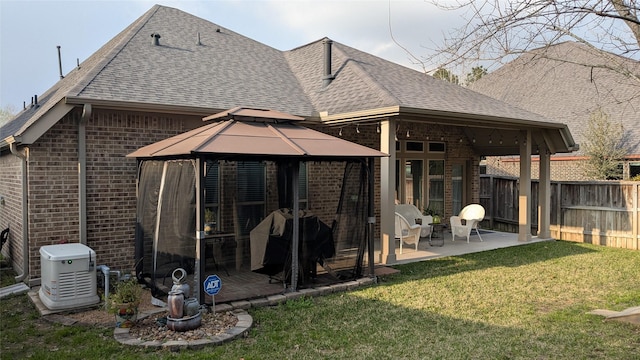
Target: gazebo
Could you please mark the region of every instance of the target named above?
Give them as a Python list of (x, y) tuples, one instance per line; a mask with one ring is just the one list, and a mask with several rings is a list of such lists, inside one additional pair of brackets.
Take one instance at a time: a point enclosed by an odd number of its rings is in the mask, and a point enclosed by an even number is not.
[[(128, 155), (138, 159), (137, 223), (136, 228), (136, 272), (138, 279), (150, 285), (155, 300), (160, 301), (167, 292), (166, 278), (174, 268), (183, 267), (192, 276), (192, 288), (201, 305), (206, 302), (202, 283), (205, 278), (207, 265), (221, 266), (228, 273), (226, 266), (218, 263), (222, 253), (232, 245), (237, 270), (241, 270), (248, 252), (251, 257), (252, 270), (266, 266), (267, 258), (255, 250), (269, 247), (266, 242), (279, 240), (280, 246), (271, 247), (277, 258), (286, 259), (283, 282), (287, 291), (297, 291), (300, 279), (308, 274), (299, 269), (315, 272), (316, 262), (334, 276), (342, 269), (348, 269), (351, 277), (362, 276), (364, 254), (367, 249), (369, 273), (373, 275), (374, 181), (374, 158), (388, 156), (376, 150), (319, 132), (297, 124), (304, 118), (271, 110), (239, 107), (204, 118), (209, 124), (141, 148)], [(301, 163), (345, 164), (338, 204), (330, 227), (321, 223), (313, 214), (300, 209), (300, 175)], [(238, 210), (239, 198), (251, 193), (251, 189), (239, 186), (225, 187), (229, 171), (224, 175), (223, 168), (257, 162), (269, 162), (274, 164), (265, 181), (277, 182), (277, 198), (273, 195), (268, 207), (273, 213), (264, 217)], [(276, 225), (263, 224), (274, 215), (286, 219)], [(234, 182), (241, 184), (246, 181), (238, 175)], [(213, 249), (209, 257), (207, 244)], [(289, 236), (282, 235), (285, 228)], [(206, 208), (212, 202), (215, 206)]]

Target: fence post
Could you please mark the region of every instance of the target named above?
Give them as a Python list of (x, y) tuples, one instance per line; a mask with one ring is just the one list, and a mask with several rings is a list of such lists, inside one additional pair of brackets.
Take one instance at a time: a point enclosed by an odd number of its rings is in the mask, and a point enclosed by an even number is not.
[(562, 220), (562, 183), (558, 181), (557, 185), (556, 200), (556, 207), (557, 211), (556, 215), (557, 231), (557, 240), (561, 240), (562, 238), (562, 225), (563, 227)]
[(495, 211), (494, 213), (495, 205), (495, 201), (494, 176), (490, 175), (489, 179), (490, 197), (490, 203), (489, 201), (490, 207), (490, 215), (491, 213), (490, 222), (490, 228), (494, 230), (494, 223)]

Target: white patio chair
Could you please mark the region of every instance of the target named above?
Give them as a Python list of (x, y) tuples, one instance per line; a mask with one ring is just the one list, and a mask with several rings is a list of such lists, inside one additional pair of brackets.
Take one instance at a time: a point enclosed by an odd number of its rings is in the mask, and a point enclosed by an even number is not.
[(407, 221), (410, 225), (419, 224), (421, 225), (420, 237), (427, 237), (431, 234), (432, 228), (429, 224), (433, 222), (432, 216), (428, 215), (422, 215), (422, 213), (415, 205), (411, 204), (395, 204), (395, 211), (403, 216)]
[(485, 214), (485, 210), (480, 204), (471, 204), (464, 207), (460, 212), (458, 216), (452, 216), (450, 220), (452, 236), (452, 241), (455, 241), (455, 236), (466, 237), (469, 244), (470, 233), (472, 229), (475, 229), (481, 241), (483, 241), (478, 230), (478, 225), (483, 219)]
[(421, 225), (417, 224), (410, 224), (402, 215), (395, 211), (395, 238), (400, 240), (400, 254), (402, 254), (403, 241), (407, 243), (407, 244), (411, 244), (415, 243), (416, 251), (418, 250), (418, 245), (420, 238)]

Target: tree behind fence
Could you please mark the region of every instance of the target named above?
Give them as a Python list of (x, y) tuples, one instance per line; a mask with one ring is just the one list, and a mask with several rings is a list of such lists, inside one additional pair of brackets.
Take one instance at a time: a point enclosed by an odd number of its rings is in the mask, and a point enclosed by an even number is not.
[[(551, 236), (556, 239), (638, 250), (640, 246), (639, 226), (640, 222), (639, 200), (640, 182), (622, 181), (604, 181), (600, 182), (551, 182)], [(501, 231), (518, 233), (518, 178), (488, 175), (480, 175), (480, 201), (487, 211), (484, 226)], [(537, 234), (538, 220), (538, 181), (532, 180), (531, 194), (532, 234)]]

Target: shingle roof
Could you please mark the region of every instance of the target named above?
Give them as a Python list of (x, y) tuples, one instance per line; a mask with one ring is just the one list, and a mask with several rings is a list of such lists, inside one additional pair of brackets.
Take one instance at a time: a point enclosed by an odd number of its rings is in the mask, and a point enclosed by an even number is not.
[[(29, 109), (18, 115), (17, 119), (0, 128), (0, 142), (8, 136), (19, 135), (61, 101), (74, 104), (97, 102), (130, 104), (143, 108), (155, 105), (172, 106), (212, 113), (238, 106), (246, 106), (271, 109), (305, 117), (317, 116), (321, 112), (336, 114), (392, 106), (485, 117), (549, 122), (544, 117), (458, 86), (440, 80), (334, 41), (332, 61), (335, 80), (328, 86), (323, 88), (323, 45), (321, 40), (284, 52), (260, 43), (205, 20), (173, 8), (156, 5), (101, 48), (41, 96), (40, 106)], [(152, 45), (152, 36), (155, 32), (160, 35), (159, 45)]]
[[(640, 62), (590, 48), (585, 45), (572, 42), (566, 42), (543, 49), (538, 49), (524, 55), (482, 78), (469, 87), (474, 90), (524, 109), (541, 114), (550, 119), (567, 124), (577, 143), (585, 142), (584, 130), (591, 113), (600, 108), (611, 116), (611, 120), (622, 124), (632, 139), (632, 154), (640, 154)], [(627, 72), (639, 78), (634, 79), (620, 72)]]
[(286, 56), (292, 69), (317, 111), (326, 111), (331, 114), (391, 106), (398, 106), (412, 108), (430, 109), (447, 112), (472, 114), (537, 121), (549, 121), (542, 116), (529, 112), (481, 94), (394, 63), (334, 41), (333, 46), (333, 72), (336, 76), (332, 83), (324, 89), (322, 82), (323, 64), (321, 60), (323, 55), (322, 39), (312, 43), (287, 52)]

